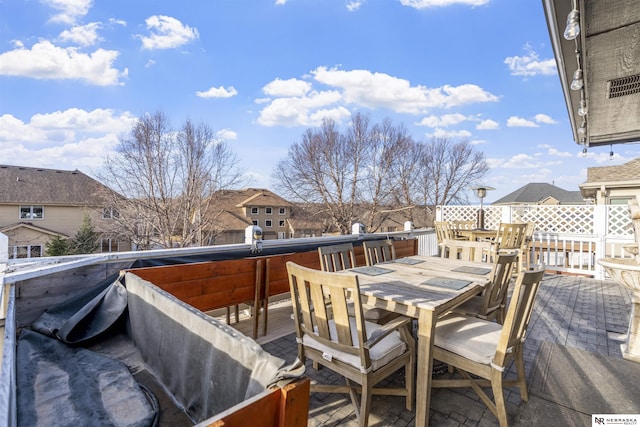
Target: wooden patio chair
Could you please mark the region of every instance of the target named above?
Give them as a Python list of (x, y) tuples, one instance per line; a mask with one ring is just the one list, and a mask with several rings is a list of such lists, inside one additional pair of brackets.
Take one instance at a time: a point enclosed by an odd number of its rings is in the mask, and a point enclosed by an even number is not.
[(522, 222), (520, 223), (500, 223), (498, 228), (496, 237), (494, 241), (497, 251), (504, 250), (520, 250), (524, 241), (525, 241), (527, 234), (528, 222)]
[[(321, 270), (328, 272), (337, 272), (356, 267), (354, 248), (352, 243), (340, 244), (320, 247), (318, 248)], [(365, 320), (378, 323), (385, 323), (396, 316), (396, 314), (387, 310), (371, 306), (364, 305)], [(354, 313), (353, 304), (350, 304), (349, 311), (352, 315)]]
[(536, 224), (533, 222), (527, 222), (527, 224), (525, 232), (525, 236), (522, 242), (519, 252), (519, 261), (517, 267), (516, 273), (528, 269), (531, 263), (531, 248), (533, 241), (533, 236), (535, 232)]
[(518, 262), (518, 252), (510, 253), (498, 253), (490, 274), (490, 284), (486, 287), (481, 295), (476, 296), (454, 309), (453, 312), (473, 316), (487, 320), (496, 320), (499, 324), (503, 324), (505, 315), (508, 289), (513, 273), (516, 269)]
[(434, 221), (434, 227), (436, 232), (436, 236), (441, 256), (444, 249), (444, 244), (446, 241), (459, 239), (454, 232), (451, 223), (444, 221)]
[[(497, 418), (501, 427), (508, 427), (508, 421), (503, 390), (504, 386), (517, 386), (523, 401), (528, 401), (523, 354), (523, 346), (536, 295), (544, 273), (544, 264), (535, 270), (519, 272), (507, 312), (504, 325), (470, 316), (451, 313), (438, 320), (435, 329), (434, 358), (455, 368), (463, 378), (432, 379), (432, 387), (448, 388), (459, 387), (471, 387)], [(506, 380), (503, 375), (512, 359), (515, 363), (517, 375), (516, 380)], [(493, 391), (493, 401), (481, 388), (489, 386)]]
[[(362, 308), (358, 277), (354, 274), (325, 272), (304, 267), (288, 261), (287, 268), (293, 305), (299, 358), (304, 363), (307, 358), (344, 377), (346, 381), (346, 386), (311, 384), (311, 392), (346, 393), (350, 395), (360, 426), (367, 426), (373, 387), (388, 376), (404, 367), (405, 388), (383, 388), (375, 389), (376, 394), (404, 395), (406, 408), (411, 411), (414, 383), (415, 343), (410, 331), (411, 319), (402, 315), (384, 325), (366, 322)], [(348, 314), (348, 305), (351, 300), (356, 310), (353, 316)], [(357, 393), (361, 395), (359, 404)]]
[(465, 240), (468, 240), (468, 238), (461, 236), (456, 232), (459, 230), (470, 230), (474, 229), (476, 225), (476, 221), (468, 221), (456, 220), (451, 222), (451, 228), (454, 238)]
[(441, 250), (441, 257), (446, 258), (457, 259), (466, 261), (483, 262), (487, 262), (490, 256), (491, 242), (479, 241), (469, 241), (463, 240), (449, 239), (444, 241)]
[(396, 254), (393, 241), (389, 239), (379, 240), (363, 241), (363, 246), (365, 257), (366, 265), (371, 266), (383, 262), (390, 261), (396, 259)]
[(321, 271), (334, 272), (345, 270), (356, 267), (356, 264), (354, 252), (354, 248), (352, 243), (343, 243), (345, 244), (340, 244), (318, 247)]

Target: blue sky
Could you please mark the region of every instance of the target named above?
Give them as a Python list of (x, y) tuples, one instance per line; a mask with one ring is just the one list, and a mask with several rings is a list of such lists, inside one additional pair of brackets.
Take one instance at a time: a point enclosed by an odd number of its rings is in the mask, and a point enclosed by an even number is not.
[(241, 159), (241, 167), (253, 178), (252, 186), (271, 188), (271, 170), (308, 128), (319, 125), (323, 117), (331, 117), (345, 127), (354, 113), (368, 113), (374, 122), (386, 118), (404, 124), (416, 140), (427, 142), (434, 136), (446, 135), (455, 140), (465, 138), (485, 153), (492, 170), (485, 183), (496, 188), (486, 199), (488, 203), (530, 182), (548, 182), (572, 191), (586, 179), (586, 167), (620, 164), (640, 155), (640, 145), (614, 146), (615, 158), (609, 161), (609, 147), (592, 148), (585, 158), (573, 140), (540, 0), (197, 0), (185, 2), (162, 0), (0, 0), (0, 164), (80, 170), (92, 176), (137, 117), (147, 112), (163, 111), (177, 128), (185, 119), (207, 122)]

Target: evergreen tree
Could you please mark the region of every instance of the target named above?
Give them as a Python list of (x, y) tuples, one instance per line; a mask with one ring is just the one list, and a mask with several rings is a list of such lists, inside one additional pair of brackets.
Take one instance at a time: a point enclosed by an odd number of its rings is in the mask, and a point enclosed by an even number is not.
[(72, 253), (71, 250), (72, 244), (69, 239), (57, 235), (45, 243), (46, 256), (58, 256), (69, 255)]
[(99, 233), (95, 232), (89, 216), (85, 214), (82, 225), (77, 232), (72, 241), (72, 254), (90, 254), (96, 252), (99, 247)]

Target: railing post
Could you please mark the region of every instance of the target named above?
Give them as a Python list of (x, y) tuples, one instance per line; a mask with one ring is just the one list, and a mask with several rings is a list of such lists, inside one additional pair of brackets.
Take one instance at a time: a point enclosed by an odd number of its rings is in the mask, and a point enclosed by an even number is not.
[[(594, 205), (593, 232), (597, 239), (595, 254), (596, 261), (601, 258), (606, 257), (606, 238), (608, 231), (608, 205)], [(599, 279), (605, 279), (605, 270), (600, 264), (595, 262), (594, 276)]]
[(4, 271), (4, 267), (8, 262), (9, 257), (8, 244), (8, 236), (2, 233), (0, 233), (0, 270)]

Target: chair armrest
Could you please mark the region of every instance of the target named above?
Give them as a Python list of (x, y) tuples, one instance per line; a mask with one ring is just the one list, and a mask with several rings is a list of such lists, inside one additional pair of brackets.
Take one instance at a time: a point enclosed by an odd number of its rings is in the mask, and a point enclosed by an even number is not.
[(411, 318), (404, 316), (399, 316), (388, 322), (380, 326), (380, 328), (373, 332), (370, 337), (363, 345), (365, 348), (370, 349), (382, 339), (391, 333), (410, 323), (412, 320)]

